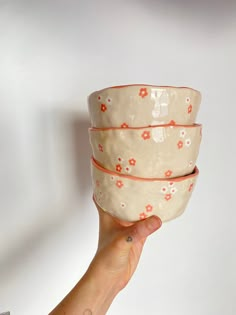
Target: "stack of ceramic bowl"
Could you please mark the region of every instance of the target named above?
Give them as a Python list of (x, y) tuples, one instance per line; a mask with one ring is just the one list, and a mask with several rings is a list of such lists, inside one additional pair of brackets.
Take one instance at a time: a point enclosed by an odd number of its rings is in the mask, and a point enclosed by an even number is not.
[(158, 215), (164, 222), (172, 219), (183, 213), (189, 200), (198, 175), (198, 170), (195, 164), (198, 155), (201, 138), (201, 125), (195, 123), (201, 99), (201, 93), (191, 88), (181, 87), (162, 87), (147, 85), (114, 86), (90, 94), (88, 101), (89, 111), (92, 127), (88, 130), (93, 153), (92, 164), (92, 176), (94, 197), (98, 205), (105, 211), (122, 220), (129, 221), (138, 221), (152, 215)]

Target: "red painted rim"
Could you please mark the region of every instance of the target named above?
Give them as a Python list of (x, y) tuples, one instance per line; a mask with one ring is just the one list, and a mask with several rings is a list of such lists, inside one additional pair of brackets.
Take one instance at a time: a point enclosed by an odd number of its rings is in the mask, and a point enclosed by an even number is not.
[(145, 178), (133, 176), (126, 175), (122, 174), (118, 174), (109, 170), (106, 169), (100, 165), (98, 161), (96, 161), (92, 156), (91, 161), (91, 162), (95, 168), (96, 168), (103, 172), (117, 177), (124, 178), (136, 181), (140, 181), (149, 182), (155, 181), (174, 182), (178, 182), (190, 179), (191, 178), (198, 176), (199, 172), (199, 170), (196, 165), (191, 174), (179, 177), (173, 178), (168, 178), (170, 179), (164, 178)]

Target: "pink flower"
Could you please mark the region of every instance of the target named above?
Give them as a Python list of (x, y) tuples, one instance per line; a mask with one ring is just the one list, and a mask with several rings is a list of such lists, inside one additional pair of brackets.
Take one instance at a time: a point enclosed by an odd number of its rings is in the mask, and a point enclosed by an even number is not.
[(172, 120), (168, 123), (171, 125), (175, 125), (177, 123), (173, 120)]
[(141, 212), (139, 216), (140, 220), (146, 219), (144, 218), (147, 218), (147, 215), (143, 212), (142, 213)]
[(123, 183), (121, 180), (118, 180), (116, 181), (116, 185), (118, 188), (122, 188), (124, 184)]
[(191, 183), (188, 189), (189, 192), (191, 192), (193, 188), (194, 184), (192, 183)]
[(141, 136), (143, 136), (141, 137), (145, 140), (150, 139), (150, 131), (144, 131)]
[(135, 166), (136, 162), (137, 161), (133, 158), (129, 159), (129, 164), (133, 166)]
[(172, 197), (172, 195), (170, 194), (166, 194), (165, 196), (165, 200), (169, 201)]
[(143, 98), (147, 96), (148, 94), (147, 89), (145, 88), (140, 88), (139, 95), (140, 96)]
[(165, 172), (165, 177), (170, 177), (171, 176), (173, 172), (170, 170), (169, 170)]
[(104, 112), (108, 109), (107, 108), (105, 104), (101, 104), (101, 111)]
[(124, 122), (121, 126), (121, 128), (128, 128), (129, 127), (127, 123)]
[(146, 212), (152, 212), (153, 208), (153, 206), (149, 204), (144, 208), (146, 208)]
[(177, 144), (178, 148), (179, 149), (183, 148), (183, 141), (180, 140)]
[(116, 170), (117, 172), (121, 172), (122, 170), (122, 168), (120, 164), (117, 164), (116, 166)]
[(189, 115), (192, 111), (192, 107), (191, 103), (188, 107), (188, 113)]
[(98, 146), (100, 152), (103, 152), (103, 147), (100, 143)]

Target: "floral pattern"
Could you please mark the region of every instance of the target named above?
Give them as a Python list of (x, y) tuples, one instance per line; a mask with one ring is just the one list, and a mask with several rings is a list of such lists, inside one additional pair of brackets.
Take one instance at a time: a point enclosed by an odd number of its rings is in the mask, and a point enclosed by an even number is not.
[(130, 173), (131, 172), (131, 168), (128, 166), (125, 167), (125, 172)]
[(102, 152), (103, 152), (103, 147), (100, 143), (98, 146), (99, 151)]
[(142, 220), (147, 218), (147, 216), (145, 212), (142, 212), (141, 214), (140, 212), (139, 219)]
[(176, 122), (173, 120), (172, 120), (168, 123), (171, 125), (176, 125)]
[(189, 115), (192, 111), (192, 107), (191, 103), (188, 107), (188, 113)]
[(168, 190), (169, 189), (165, 186), (164, 185), (161, 189), (161, 193), (165, 194)]
[(183, 138), (184, 138), (186, 134), (186, 130), (185, 129), (181, 129), (183, 130), (180, 130), (180, 137)]
[(165, 195), (165, 200), (168, 201), (172, 198), (172, 195), (169, 193)]
[(136, 160), (134, 158), (130, 158), (132, 159), (129, 159), (129, 164), (133, 166), (137, 165), (136, 164)]
[(144, 208), (146, 208), (146, 212), (152, 212), (153, 208), (153, 206), (149, 204)]
[(107, 108), (105, 104), (101, 104), (101, 111), (104, 112), (108, 109)]
[(179, 140), (177, 144), (178, 148), (178, 149), (182, 149), (183, 147), (183, 141), (180, 140), (180, 142)]
[(165, 173), (165, 177), (170, 177), (171, 176), (173, 172), (171, 170), (167, 170)]
[(119, 164), (116, 165), (116, 170), (117, 172), (121, 172), (122, 170), (122, 166)]
[(147, 96), (148, 95), (147, 88), (140, 88), (139, 95), (140, 96), (143, 98)]
[(143, 136), (141, 137), (145, 140), (150, 139), (150, 131), (144, 131), (141, 136)]
[(185, 144), (188, 148), (191, 144), (191, 140), (189, 138), (185, 140)]
[(193, 189), (194, 184), (192, 183), (191, 183), (188, 189), (188, 190), (190, 193)]
[(116, 182), (116, 186), (119, 188), (122, 188), (124, 185), (122, 181), (121, 180), (117, 180)]
[(124, 122), (121, 126), (121, 128), (128, 128), (129, 127), (127, 123)]

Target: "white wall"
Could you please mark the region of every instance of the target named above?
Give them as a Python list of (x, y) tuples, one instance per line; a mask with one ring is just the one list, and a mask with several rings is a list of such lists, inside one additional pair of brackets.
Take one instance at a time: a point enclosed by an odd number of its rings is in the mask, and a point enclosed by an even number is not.
[(96, 249), (98, 228), (98, 218), (91, 200), (91, 188), (89, 162), (90, 150), (87, 136), (88, 118), (86, 98), (90, 91), (112, 85), (134, 83), (191, 86), (202, 91), (203, 99), (198, 119), (204, 126), (203, 140), (198, 162), (201, 174), (187, 210), (180, 218), (164, 225), (161, 230), (150, 238), (146, 245), (138, 270), (129, 285), (115, 300), (107, 314), (164, 315), (232, 315), (236, 313), (235, 293), (236, 289), (235, 218), (235, 135), (236, 11), (235, 1), (201, 0), (196, 1), (178, 0), (166, 1), (142, 0), (121, 1), (25, 0), (0, 0), (0, 230), (0, 312), (8, 310), (14, 315), (36, 315), (47, 314), (82, 276)]

